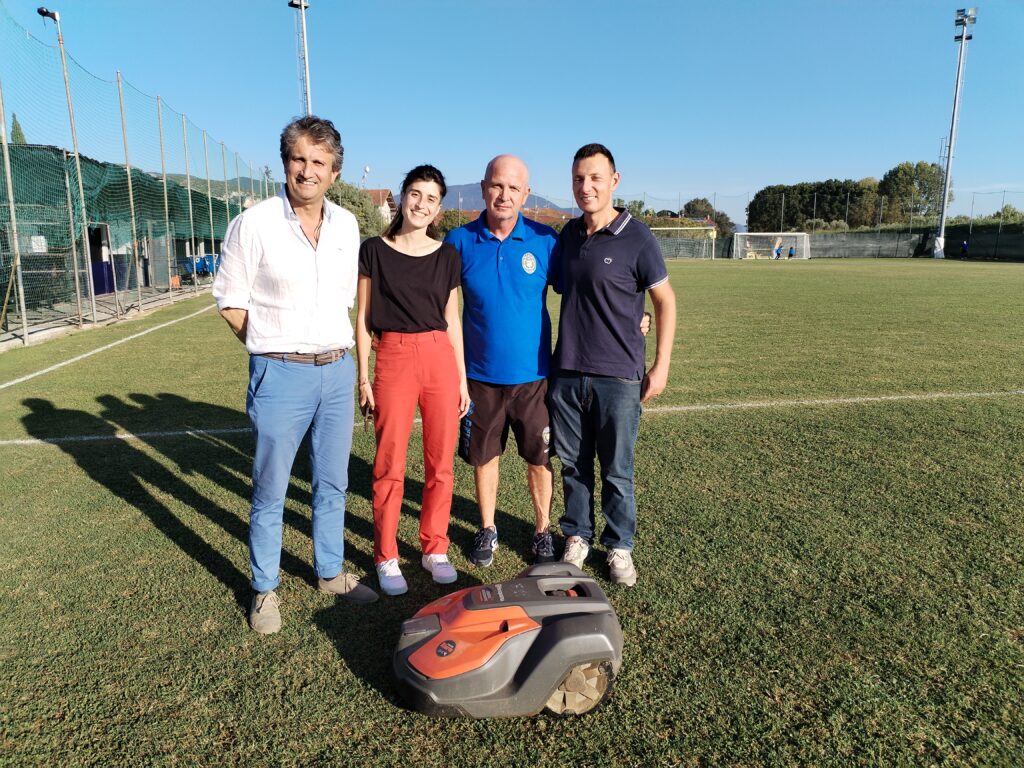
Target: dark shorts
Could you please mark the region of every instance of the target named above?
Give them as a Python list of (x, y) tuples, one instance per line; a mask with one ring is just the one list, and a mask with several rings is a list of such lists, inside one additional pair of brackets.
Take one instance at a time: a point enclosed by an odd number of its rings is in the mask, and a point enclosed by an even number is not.
[(468, 385), (471, 402), (471, 409), (461, 421), (458, 449), (459, 456), (472, 466), (482, 466), (504, 452), (510, 428), (515, 436), (519, 455), (530, 465), (547, 466), (551, 454), (549, 449), (550, 435), (548, 410), (546, 405), (547, 379), (516, 385), (497, 385), (470, 379)]

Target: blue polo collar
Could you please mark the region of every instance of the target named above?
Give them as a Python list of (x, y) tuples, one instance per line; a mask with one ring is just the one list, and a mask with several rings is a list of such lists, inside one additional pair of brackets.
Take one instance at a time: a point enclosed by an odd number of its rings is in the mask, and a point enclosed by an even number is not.
[[(487, 225), (485, 209), (480, 215), (477, 221), (479, 225), (477, 235), (477, 242), (493, 239), (497, 239), (489, 229)], [(510, 234), (508, 239), (514, 239), (522, 241), (526, 239), (527, 232), (522, 213), (520, 212), (517, 217), (517, 221)]]

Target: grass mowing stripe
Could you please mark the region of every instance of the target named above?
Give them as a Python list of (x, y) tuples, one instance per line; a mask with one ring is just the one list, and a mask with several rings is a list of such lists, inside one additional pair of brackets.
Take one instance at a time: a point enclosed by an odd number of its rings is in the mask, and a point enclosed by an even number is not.
[[(1016, 396), (1024, 395), (1024, 389), (992, 392), (930, 393), (906, 395), (868, 396), (821, 399), (799, 399), (775, 401), (759, 401), (731, 403), (700, 404), (685, 406), (671, 406), (644, 408), (644, 414), (666, 414), (723, 410), (740, 410), (810, 406), (854, 405), (886, 402), (931, 401), (945, 399), (967, 399)], [(122, 440), (147, 440), (152, 438), (185, 437), (238, 434), (252, 431), (248, 427), (192, 430), (162, 431), (131, 433), (126, 432), (109, 435), (90, 435), (21, 439), (0, 440), (0, 447)], [(420, 423), (422, 419), (416, 418), (413, 423)], [(360, 427), (356, 423), (354, 431)]]
[(210, 305), (198, 311), (180, 318), (161, 324), (90, 351), (27, 375), (0, 384), (0, 390), (28, 381), (44, 374), (48, 373), (112, 348), (175, 324), (184, 320), (190, 319), (208, 311), (216, 305)]

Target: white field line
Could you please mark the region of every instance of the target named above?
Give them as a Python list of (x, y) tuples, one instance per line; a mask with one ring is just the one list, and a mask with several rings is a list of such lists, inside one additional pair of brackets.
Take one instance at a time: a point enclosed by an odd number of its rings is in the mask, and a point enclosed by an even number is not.
[(16, 385), (61, 368), (117, 346), (141, 337), (153, 332), (192, 318), (212, 309), (215, 305), (210, 305), (201, 310), (174, 320), (161, 324), (82, 354), (33, 373), (0, 384), (0, 390)]
[(644, 409), (644, 413), (659, 414), (688, 412), (700, 412), (720, 410), (740, 410), (745, 409), (848, 405), (908, 401), (929, 401), (951, 399), (970, 399), (1015, 396), (1024, 395), (1024, 389), (1015, 390), (983, 392), (944, 392), (897, 395), (861, 396), (834, 398), (818, 398), (727, 403), (718, 403), (672, 406), (658, 406)]
[[(803, 399), (700, 404), (680, 406), (665, 406), (644, 408), (643, 415), (650, 415), (750, 409), (854, 405), (880, 403), (1011, 397), (1024, 395), (1024, 389), (1017, 390), (982, 392), (948, 392), (833, 398)], [(137, 433), (121, 432), (113, 434), (55, 437), (42, 439), (31, 438), (0, 440), (0, 447), (94, 442), (115, 440), (142, 441), (155, 438), (197, 437), (246, 433), (251, 432), (249, 427), (143, 432)], [(360, 420), (356, 419), (354, 431), (361, 429)]]

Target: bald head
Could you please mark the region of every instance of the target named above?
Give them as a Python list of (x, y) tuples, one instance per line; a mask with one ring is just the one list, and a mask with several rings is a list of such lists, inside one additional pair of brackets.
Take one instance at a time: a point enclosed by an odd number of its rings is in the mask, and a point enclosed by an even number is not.
[(508, 235), (517, 222), (520, 211), (530, 192), (527, 165), (520, 159), (512, 155), (504, 154), (494, 158), (487, 164), (484, 178), (481, 184), (482, 195), (485, 202), (488, 229), (501, 239)]

